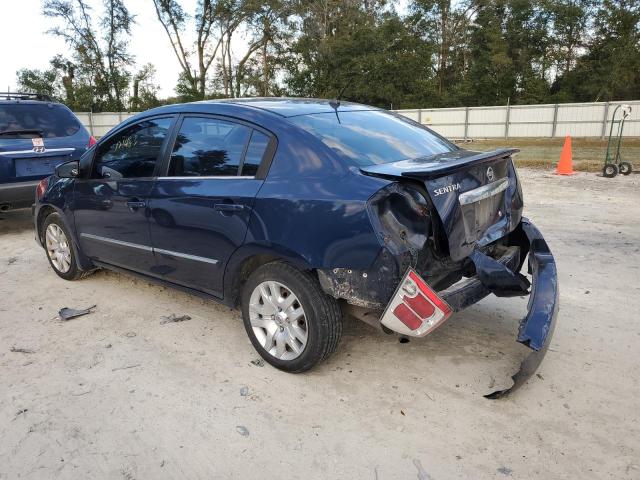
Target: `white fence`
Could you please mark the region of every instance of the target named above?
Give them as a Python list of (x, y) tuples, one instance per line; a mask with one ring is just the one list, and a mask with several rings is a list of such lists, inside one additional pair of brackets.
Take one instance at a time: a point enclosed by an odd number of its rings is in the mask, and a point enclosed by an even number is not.
[(134, 114), (129, 112), (104, 112), (100, 113), (82, 112), (75, 112), (78, 118), (92, 135), (98, 138), (106, 134), (109, 130)]
[[(631, 137), (640, 137), (640, 99), (639, 101), (532, 105), (518, 105), (506, 106), (397, 110), (398, 113), (428, 126), (445, 137), (455, 139), (491, 138), (544, 137), (562, 137), (569, 135), (576, 137), (604, 137), (608, 135), (613, 113), (618, 104), (629, 104), (632, 108), (631, 115), (626, 119), (624, 135)], [(99, 137), (134, 113), (127, 112), (107, 112), (99, 113), (79, 112), (75, 113), (93, 136)]]
[[(569, 135), (576, 137), (604, 137), (608, 135), (613, 114), (619, 104), (631, 104), (632, 112), (625, 122), (623, 136), (640, 137), (640, 100), (639, 101), (532, 105), (518, 105), (506, 106), (400, 110), (396, 112), (430, 127), (447, 138), (465, 139), (473, 138), (562, 137)], [(620, 109), (616, 118), (620, 118)]]

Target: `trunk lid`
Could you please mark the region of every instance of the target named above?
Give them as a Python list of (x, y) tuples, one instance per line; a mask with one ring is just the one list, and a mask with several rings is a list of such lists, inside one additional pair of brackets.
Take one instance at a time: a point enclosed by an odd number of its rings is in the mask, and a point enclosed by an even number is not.
[(473, 152), (461, 149), (429, 157), (361, 167), (363, 173), (397, 180), (404, 179), (418, 181), (424, 185), (442, 225), (442, 229), (451, 258), (455, 261), (465, 258), (472, 252), (476, 245), (484, 246), (504, 236), (516, 228), (521, 219), (523, 202), (521, 190), (511, 156), (519, 150), (513, 149), (503, 149), (490, 152)]

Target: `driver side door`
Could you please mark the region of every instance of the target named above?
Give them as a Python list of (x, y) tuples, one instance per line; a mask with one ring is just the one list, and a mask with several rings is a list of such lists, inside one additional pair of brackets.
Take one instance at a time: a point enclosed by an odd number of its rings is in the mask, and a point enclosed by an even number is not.
[(150, 238), (147, 201), (154, 182), (159, 162), (163, 155), (174, 119), (173, 115), (142, 120), (114, 134), (98, 145), (88, 178), (76, 180), (74, 195), (74, 214), (77, 237), (83, 252), (93, 260), (142, 273), (153, 275), (156, 264)]

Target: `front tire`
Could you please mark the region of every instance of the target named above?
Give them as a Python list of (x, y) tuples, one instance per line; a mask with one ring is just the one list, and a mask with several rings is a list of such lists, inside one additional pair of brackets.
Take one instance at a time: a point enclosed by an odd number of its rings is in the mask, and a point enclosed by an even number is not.
[(78, 268), (76, 254), (72, 244), (72, 237), (61, 217), (58, 213), (52, 213), (46, 217), (43, 224), (44, 246), (49, 262), (55, 273), (60, 277), (66, 280), (76, 280), (83, 277), (86, 274)]
[(280, 262), (273, 262), (262, 266), (252, 273), (243, 288), (241, 303), (244, 326), (254, 347), (265, 361), (277, 368), (292, 373), (298, 373), (308, 370), (328, 357), (336, 348), (342, 333), (342, 315), (337, 301), (322, 290), (316, 278), (309, 273), (301, 271), (288, 264)]

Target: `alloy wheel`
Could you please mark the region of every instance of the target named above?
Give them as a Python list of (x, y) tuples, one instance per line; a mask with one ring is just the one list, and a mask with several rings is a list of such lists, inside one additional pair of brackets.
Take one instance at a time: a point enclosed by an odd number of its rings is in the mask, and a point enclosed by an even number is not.
[(54, 267), (61, 273), (67, 273), (71, 267), (71, 251), (68, 240), (64, 232), (60, 226), (52, 222), (47, 228), (45, 235), (45, 240), (47, 253)]
[(265, 281), (256, 286), (251, 295), (249, 305), (250, 324), (259, 343), (269, 354), (280, 360), (292, 360), (300, 356), (306, 347), (308, 336), (308, 328), (306, 316), (303, 308), (295, 294), (287, 287), (281, 283), (273, 281)]

